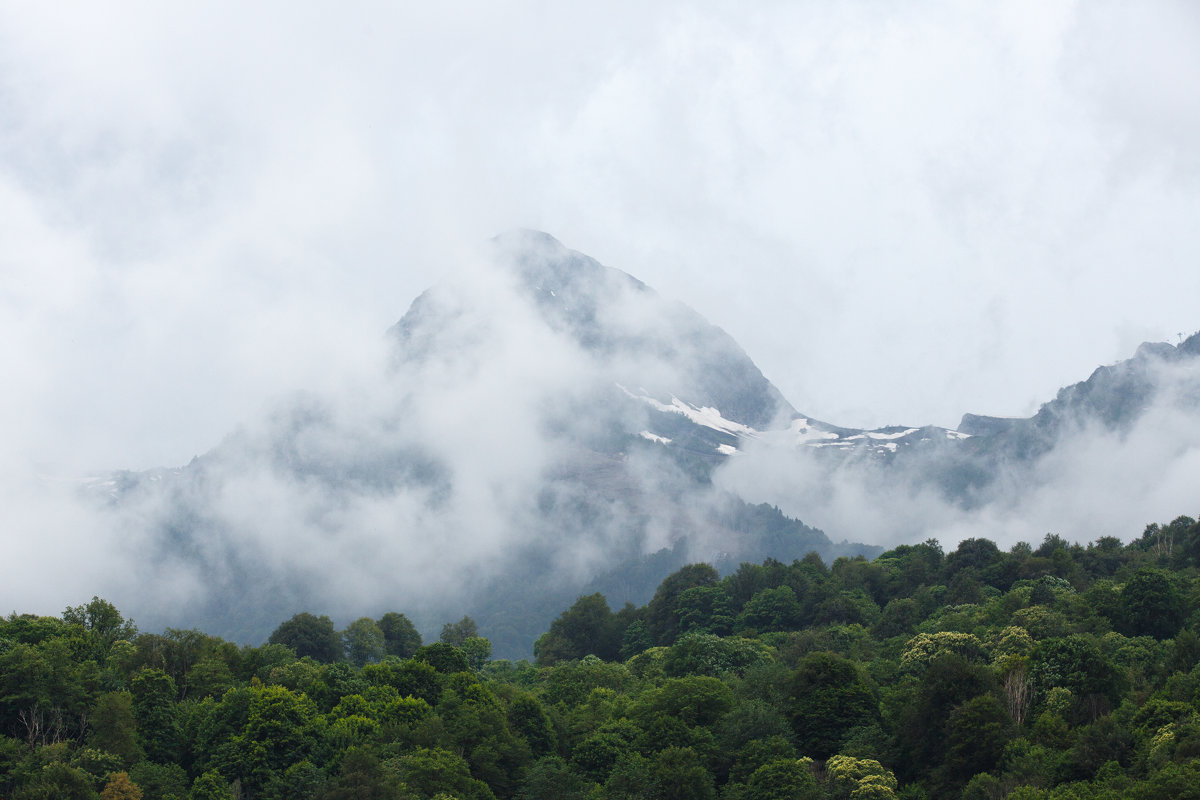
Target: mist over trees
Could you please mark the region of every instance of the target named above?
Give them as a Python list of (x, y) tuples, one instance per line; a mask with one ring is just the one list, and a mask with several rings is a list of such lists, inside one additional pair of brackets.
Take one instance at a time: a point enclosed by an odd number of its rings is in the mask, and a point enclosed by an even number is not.
[(686, 564), (665, 579), (647, 604), (613, 609), (601, 592), (585, 595), (561, 612), (534, 644), (535, 662), (492, 660), (485, 631), (469, 616), (445, 624), (438, 641), (427, 644), (401, 611), (353, 620), (340, 631), (328, 616), (302, 612), (280, 623), (266, 644), (241, 647), (192, 629), (145, 633), (103, 598), (66, 609), (59, 618), (14, 614), (0, 621), (0, 796), (16, 798), (493, 798), (1003, 798), (1193, 798), (1200, 783), (1200, 522), (1181, 516), (1170, 523), (1150, 525), (1129, 545), (1107, 536), (1083, 546), (1054, 535), (1003, 550), (987, 539), (969, 539), (947, 554), (935, 540), (896, 547), (877, 557), (746, 562), (722, 575), (708, 564)]

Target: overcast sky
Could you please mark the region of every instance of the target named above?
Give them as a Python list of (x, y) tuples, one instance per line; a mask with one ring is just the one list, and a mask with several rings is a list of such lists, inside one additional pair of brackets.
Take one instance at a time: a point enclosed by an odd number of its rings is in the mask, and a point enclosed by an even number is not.
[(733, 335), (800, 411), (840, 425), (956, 424), (963, 411), (1023, 416), (1098, 365), (1128, 357), (1141, 340), (1176, 340), (1200, 327), (1200, 5), (1187, 2), (700, 3), (256, 4), (6, 4), (0, 14), (0, 420), (4, 470), (70, 471), (183, 464), (279, 397), (300, 387), (324, 388), (374, 368), (383, 333), (423, 289), (467, 259), (479, 243), (510, 227), (536, 227), (690, 305)]

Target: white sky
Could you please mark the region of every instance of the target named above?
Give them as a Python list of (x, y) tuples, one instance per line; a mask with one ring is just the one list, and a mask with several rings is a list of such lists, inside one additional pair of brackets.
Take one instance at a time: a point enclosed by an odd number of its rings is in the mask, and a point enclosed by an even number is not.
[(1023, 416), (1098, 365), (1124, 358), (1143, 340), (1170, 340), (1200, 328), (1200, 6), (1186, 2), (1037, 2), (1002, 3), (599, 3), (353, 4), (240, 3), (6, 4), (0, 14), (0, 433), (6, 452), (0, 468), (60, 471), (181, 465), (282, 394), (303, 387), (325, 388), (374, 367), (381, 336), (417, 294), (495, 233), (517, 226), (538, 228), (690, 305), (732, 334), (800, 411), (848, 426), (955, 424), (963, 411)]

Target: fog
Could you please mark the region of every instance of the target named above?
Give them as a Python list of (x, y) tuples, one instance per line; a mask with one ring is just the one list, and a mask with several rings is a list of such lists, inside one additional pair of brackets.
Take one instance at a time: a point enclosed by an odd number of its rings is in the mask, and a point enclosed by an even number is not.
[[(602, 276), (594, 322), (616, 343), (654, 333), (650, 350), (585, 346), (537, 305), (502, 249), (483, 247), (468, 255), (451, 278), (422, 294), (398, 331), (370, 338), (362, 369), (338, 368), (339, 383), (292, 395), (238, 426), (206, 453), (179, 469), (35, 482), (39, 494), (22, 499), (23, 508), (61, 511), (14, 522), (53, 536), (17, 556), (26, 566), (5, 589), (27, 609), (58, 611), (66, 592), (85, 586), (131, 612), (149, 628), (197, 624), (237, 640), (261, 641), (274, 625), (301, 609), (329, 613), (340, 621), (391, 610), (405, 611), (429, 632), (486, 602), (493, 582), (526, 574), (531, 591), (577, 587), (631, 554), (655, 552), (678, 539), (676, 496), (689, 485), (666, 458), (651, 450), (606, 455), (602, 439), (643, 429), (646, 411), (620, 399), (619, 379), (638, 387), (656, 381), (686, 386), (699, 380), (686, 360), (677, 365), (656, 348), (679, 345), (682, 332), (666, 327), (661, 312), (676, 307), (615, 273)], [(87, 538), (87, 551), (62, 556), (58, 538)], [(55, 586), (40, 589), (49, 574)]]
[[(658, 392), (690, 380), (687, 368), (643, 353), (617, 365), (582, 353), (490, 279), (480, 252), (494, 234), (535, 227), (691, 306), (734, 338), (798, 411), (843, 426), (955, 424), (963, 412), (1023, 417), (1097, 365), (1127, 357), (1142, 340), (1174, 342), (1197, 327), (1194, 298), (1200, 295), (1200, 16), (1191, 3), (1095, 4), (1063, 1), (987, 8), (960, 4), (760, 4), (750, 11), (712, 3), (554, 7), (522, 2), (421, 7), (206, 4), (189, 10), (134, 2), (92, 8), (12, 7), (0, 14), (0, 528), (0, 608), (51, 613), (100, 593), (129, 608), (184, 609), (218, 583), (236, 598), (242, 562), (270, 565), (260, 589), (353, 615), (363, 597), (417, 604), (438, 581), (480, 582), (545, 533), (537, 488), (576, 457), (568, 442), (602, 435), (607, 420), (586, 414), (600, 389), (633, 373)], [(1079, 431), (1034, 475), (969, 513), (910, 487), (882, 491), (869, 473), (822, 473), (796, 453), (747, 452), (716, 480), (844, 538), (886, 543), (910, 536), (1037, 538), (1049, 530), (1089, 540), (1094, 529), (1128, 538), (1149, 521), (1195, 512), (1195, 418), (1165, 408), (1131, 431)], [(155, 539), (170, 501), (148, 489), (107, 511), (102, 487), (77, 498), (78, 486), (118, 470), (178, 469), (197, 458), (204, 469), (238, 480), (186, 481), (182, 501), (211, 515), (193, 565)], [(385, 333), (427, 287), (455, 286), (452, 302), (492, 310), (445, 333), (458, 347), (433, 364), (396, 366)], [(563, 572), (582, 576), (631, 535), (647, 550), (670, 540), (679, 520), (648, 518), (640, 489), (630, 489), (576, 547), (552, 551)], [(299, 464), (349, 465), (363, 453), (427, 464), (423, 481), (389, 494), (351, 474), (320, 479), (280, 467), (272, 447), (299, 408), (311, 413), (291, 457)], [(677, 476), (651, 452), (628, 455), (633, 484), (677, 491)], [(652, 330), (664, 319), (644, 308), (610, 324)]]

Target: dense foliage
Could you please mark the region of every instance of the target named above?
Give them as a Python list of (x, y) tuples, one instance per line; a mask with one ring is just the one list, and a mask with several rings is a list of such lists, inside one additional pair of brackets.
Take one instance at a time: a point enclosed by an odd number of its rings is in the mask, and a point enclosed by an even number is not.
[(142, 634), (109, 603), (97, 598), (56, 618), (13, 614), (0, 622), (0, 796), (8, 798), (204, 798), (728, 798), (732, 800), (914, 798), (1200, 798), (1200, 524), (1183, 516), (1166, 526), (1152, 525), (1132, 544), (1105, 537), (1083, 547), (1050, 534), (1037, 548), (1021, 543), (1006, 552), (987, 540), (968, 539), (946, 555), (935, 541), (898, 547), (875, 558), (748, 562), (723, 577), (707, 564), (688, 564), (664, 580), (648, 604), (612, 611), (602, 593), (580, 597), (535, 643), (536, 663), (489, 660), (490, 646), (469, 617), (445, 626), (439, 642), (425, 644), (403, 613), (356, 620), (339, 632), (329, 618), (304, 613), (282, 623), (262, 647), (240, 647), (189, 629)]

